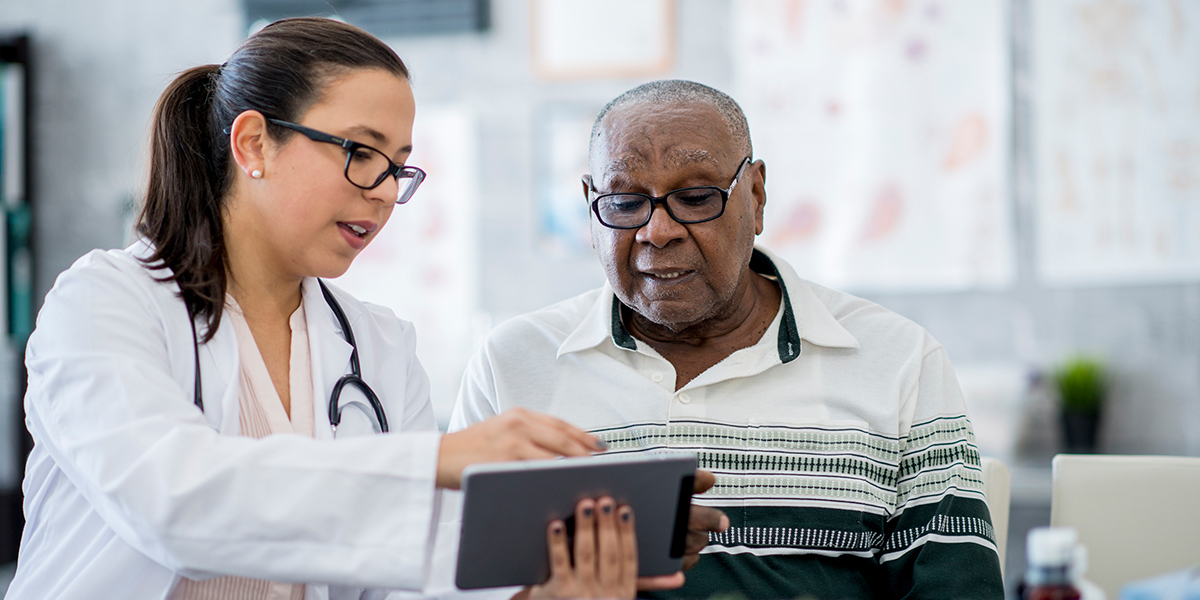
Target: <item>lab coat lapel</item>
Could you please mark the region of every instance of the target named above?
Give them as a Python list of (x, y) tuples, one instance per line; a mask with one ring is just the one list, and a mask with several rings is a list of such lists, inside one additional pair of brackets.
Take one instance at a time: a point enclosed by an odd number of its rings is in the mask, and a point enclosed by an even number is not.
[[(330, 426), (328, 402), (334, 385), (343, 374), (348, 373), (352, 348), (343, 335), (332, 310), (325, 301), (316, 278), (306, 278), (303, 283), (303, 298), (309, 335), (314, 393), (314, 434), (317, 439), (329, 439), (333, 437)], [(353, 323), (354, 315), (347, 313), (347, 318)]]

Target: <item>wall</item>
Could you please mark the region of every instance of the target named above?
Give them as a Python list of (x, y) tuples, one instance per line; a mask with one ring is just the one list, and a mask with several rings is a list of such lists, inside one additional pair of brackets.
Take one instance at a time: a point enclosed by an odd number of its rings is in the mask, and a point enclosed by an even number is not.
[[(121, 246), (125, 240), (129, 206), (140, 184), (145, 127), (154, 101), (173, 73), (193, 64), (223, 61), (243, 34), (239, 5), (233, 0), (167, 3), (144, 0), (99, 3), (80, 0), (0, 0), (0, 30), (28, 29), (34, 34), (39, 73), (37, 250), (39, 259), (36, 284), (41, 297), (61, 270), (90, 248)], [(944, 343), (964, 374), (990, 370), (1012, 374), (1054, 362), (1070, 350), (1090, 350), (1106, 354), (1116, 370), (1118, 385), (1103, 431), (1103, 447), (1113, 451), (1200, 454), (1200, 284), (1057, 290), (1039, 283), (1034, 274), (1033, 170), (1030, 155), (1029, 63), (1027, 50), (1028, 0), (1013, 1), (1015, 131), (1014, 166), (1019, 277), (1012, 289), (984, 293), (877, 295), (872, 298), (925, 326)], [(487, 33), (389, 40), (411, 67), (419, 105), (460, 104), (476, 110), (479, 124), (481, 305), (495, 322), (570, 296), (599, 284), (603, 277), (592, 257), (550, 257), (536, 242), (535, 173), (539, 167), (535, 131), (540, 112), (557, 105), (599, 105), (640, 81), (543, 82), (534, 77), (529, 61), (528, 10), (525, 0), (492, 0), (492, 27)], [(724, 0), (678, 1), (678, 60), (668, 76), (693, 79), (727, 89), (733, 72), (728, 43), (729, 4)]]

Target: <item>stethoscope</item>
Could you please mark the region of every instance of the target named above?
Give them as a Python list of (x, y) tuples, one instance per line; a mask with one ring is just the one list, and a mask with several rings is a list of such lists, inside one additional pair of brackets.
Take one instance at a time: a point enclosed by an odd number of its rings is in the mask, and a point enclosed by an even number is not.
[[(374, 413), (381, 433), (387, 433), (389, 429), (385, 413), (382, 404), (375, 393), (361, 377), (361, 373), (357, 347), (352, 329), (342, 308), (324, 283), (318, 279), (318, 283), (325, 301), (333, 312), (346, 340), (352, 348), (350, 359), (351, 372), (338, 379), (332, 390), (328, 406), (330, 426), (335, 435), (340, 422), (342, 409), (339, 405), (341, 392), (347, 386), (355, 387), (366, 397)], [(200, 360), (198, 338), (194, 320), (191, 321), (195, 354), (194, 403), (203, 412), (204, 408), (202, 396), (200, 370)]]

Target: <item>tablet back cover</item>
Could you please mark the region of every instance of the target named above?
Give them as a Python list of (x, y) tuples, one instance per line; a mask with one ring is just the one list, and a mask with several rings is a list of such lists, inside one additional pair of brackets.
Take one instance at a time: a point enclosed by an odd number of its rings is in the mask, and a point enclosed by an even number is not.
[(540, 584), (550, 577), (546, 531), (550, 520), (571, 518), (576, 503), (581, 499), (611, 496), (619, 503), (633, 506), (638, 540), (639, 576), (670, 574), (679, 571), (696, 464), (694, 453), (660, 452), (475, 465), (464, 471), (462, 527), (455, 584), (461, 589)]

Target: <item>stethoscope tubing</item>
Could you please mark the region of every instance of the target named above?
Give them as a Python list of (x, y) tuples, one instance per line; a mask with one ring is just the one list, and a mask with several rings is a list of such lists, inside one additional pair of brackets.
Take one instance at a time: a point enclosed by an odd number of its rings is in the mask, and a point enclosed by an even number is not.
[[(332, 311), (340, 327), (344, 337), (352, 349), (350, 360), (351, 373), (343, 376), (336, 382), (332, 390), (328, 406), (331, 429), (335, 432), (340, 423), (342, 410), (339, 404), (341, 392), (346, 386), (355, 387), (365, 396), (375, 415), (381, 433), (388, 433), (389, 427), (382, 403), (370, 387), (362, 378), (357, 346), (351, 326), (341, 306), (323, 281), (317, 279), (325, 301)], [(190, 318), (194, 347), (195, 367), (194, 386), (194, 404), (203, 412), (204, 408), (202, 394), (200, 360), (198, 336), (194, 318)]]

